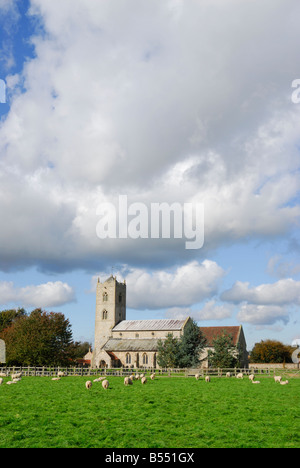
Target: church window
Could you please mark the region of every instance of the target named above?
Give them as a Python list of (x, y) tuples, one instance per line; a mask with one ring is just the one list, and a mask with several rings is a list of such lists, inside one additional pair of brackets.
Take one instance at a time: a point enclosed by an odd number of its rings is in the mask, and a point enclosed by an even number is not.
[(108, 296), (107, 292), (104, 292), (103, 295), (103, 302), (107, 302), (108, 300)]
[(102, 316), (103, 320), (106, 320), (108, 317), (108, 312), (105, 310), (103, 310), (103, 318)]
[(128, 352), (126, 355), (126, 364), (131, 364), (131, 356)]
[(123, 302), (122, 301), (122, 296), (123, 295), (119, 294), (119, 303)]
[(142, 358), (143, 360), (143, 365), (148, 365), (148, 355), (145, 353), (144, 353)]
[(135, 335), (136, 338), (139, 338), (139, 334), (137, 332)]

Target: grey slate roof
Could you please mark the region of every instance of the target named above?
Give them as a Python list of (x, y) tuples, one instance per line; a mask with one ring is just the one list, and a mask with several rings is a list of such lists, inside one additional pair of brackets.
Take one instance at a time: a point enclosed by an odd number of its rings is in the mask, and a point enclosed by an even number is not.
[(183, 320), (163, 319), (158, 320), (126, 320), (122, 321), (113, 328), (113, 331), (145, 331), (152, 330), (150, 331), (159, 330), (181, 330), (187, 319)]
[(141, 351), (156, 351), (157, 349), (158, 339), (122, 339), (110, 338), (103, 348), (106, 351), (136, 351), (136, 352)]

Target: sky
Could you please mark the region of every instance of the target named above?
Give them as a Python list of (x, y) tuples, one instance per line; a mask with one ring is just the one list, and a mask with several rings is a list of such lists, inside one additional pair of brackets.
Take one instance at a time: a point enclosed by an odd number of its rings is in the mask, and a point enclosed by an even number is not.
[[(295, 0), (150, 0), (0, 0), (0, 310), (23, 306), (28, 312), (36, 307), (63, 313), (72, 325), (74, 340), (94, 342), (96, 278), (103, 281), (112, 274), (127, 284), (127, 319), (194, 317), (200, 326), (242, 325), (249, 350), (260, 340), (275, 339), (289, 345), (300, 336), (300, 196), (300, 101), (295, 80), (300, 79), (300, 3)], [(176, 236), (170, 217), (170, 235), (152, 235), (152, 206), (163, 203), (169, 207), (202, 206), (204, 215), (198, 223), (194, 210), (186, 219), (204, 241), (195, 248), (187, 248), (187, 230)], [(121, 221), (128, 231), (125, 236), (120, 234)], [(119, 203), (126, 195), (127, 209)]]

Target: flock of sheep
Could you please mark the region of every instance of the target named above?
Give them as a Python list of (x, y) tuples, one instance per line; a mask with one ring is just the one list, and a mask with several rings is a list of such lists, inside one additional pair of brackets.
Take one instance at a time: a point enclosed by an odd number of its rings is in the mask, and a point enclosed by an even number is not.
[[(124, 378), (124, 385), (127, 386), (132, 385), (135, 380), (140, 380), (143, 386), (147, 381), (147, 377), (143, 374), (132, 374)], [(8, 385), (16, 383), (20, 381), (22, 376), (22, 372), (18, 373), (10, 374), (11, 380), (6, 382)], [(93, 382), (102, 382), (102, 387), (107, 390), (109, 386), (109, 382), (106, 377), (100, 377), (93, 380)], [(274, 381), (280, 383), (280, 385), (285, 385), (289, 383), (289, 380), (282, 381), (282, 376), (274, 376)], [(261, 381), (255, 380), (255, 374), (249, 374), (249, 380), (254, 384), (260, 384)], [(53, 377), (51, 380), (55, 381), (59, 380), (66, 375), (64, 372), (58, 372), (57, 377)], [(3, 378), (8, 376), (6, 373), (0, 373), (0, 385), (4, 384), (3, 383)], [(88, 380), (85, 384), (86, 389), (90, 389), (92, 386), (92, 381)], [(239, 372), (236, 376), (237, 379), (244, 379), (244, 374)], [(205, 376), (205, 381), (210, 382), (211, 380), (210, 375)], [(150, 377), (151, 380), (154, 380), (156, 374), (152, 373)], [(195, 375), (196, 380), (200, 380), (200, 373)], [(232, 376), (230, 372), (226, 373), (226, 377), (229, 378)]]
[[(288, 380), (282, 381), (282, 376), (274, 376), (274, 381), (280, 383), (281, 385), (285, 385), (289, 383), (289, 381)], [(255, 381), (255, 376), (254, 374), (250, 374), (249, 376), (249, 380), (254, 384), (260, 384), (260, 381), (256, 380)], [(244, 374), (243, 373), (239, 373), (235, 375), (237, 379), (242, 379), (244, 378)], [(206, 382), (210, 382), (210, 376), (206, 375), (205, 380)], [(227, 372), (226, 375), (227, 378), (230, 378), (232, 376), (230, 372)], [(196, 374), (195, 376), (196, 380), (199, 380), (200, 376), (200, 374)]]

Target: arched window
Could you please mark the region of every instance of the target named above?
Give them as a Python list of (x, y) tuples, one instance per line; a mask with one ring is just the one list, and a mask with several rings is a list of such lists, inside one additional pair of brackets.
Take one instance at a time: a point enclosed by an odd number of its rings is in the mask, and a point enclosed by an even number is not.
[(148, 355), (145, 353), (144, 353), (142, 358), (143, 360), (143, 365), (148, 365)]
[(122, 294), (119, 294), (118, 300), (119, 298), (119, 303), (122, 303)]
[(103, 310), (103, 320), (106, 320), (108, 317), (108, 312), (105, 310)]
[(103, 295), (103, 302), (107, 302), (108, 300), (108, 296), (107, 292), (104, 292)]
[(126, 364), (131, 364), (131, 356), (128, 352), (126, 355)]

